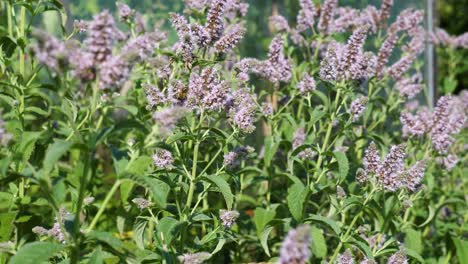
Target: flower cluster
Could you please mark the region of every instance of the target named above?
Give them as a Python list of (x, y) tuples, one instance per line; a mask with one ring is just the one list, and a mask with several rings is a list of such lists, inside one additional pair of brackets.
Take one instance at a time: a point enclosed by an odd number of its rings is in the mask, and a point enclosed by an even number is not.
[(363, 163), (365, 170), (365, 176), (360, 175), (359, 182), (363, 182), (368, 181), (371, 174), (376, 176), (376, 181), (378, 185), (387, 191), (393, 192), (401, 188), (405, 188), (411, 191), (416, 191), (422, 180), (424, 175), (426, 165), (424, 161), (417, 161), (412, 167), (405, 169), (404, 161), (406, 156), (404, 144), (391, 147), (389, 152), (382, 161), (381, 160), (375, 143), (372, 142), (366, 150)]
[(287, 236), (283, 242), (280, 251), (280, 256), (279, 263), (282, 264), (295, 263), (300, 264), (304, 264), (308, 262), (311, 256), (310, 246), (311, 238), (310, 226), (303, 225), (289, 231)]

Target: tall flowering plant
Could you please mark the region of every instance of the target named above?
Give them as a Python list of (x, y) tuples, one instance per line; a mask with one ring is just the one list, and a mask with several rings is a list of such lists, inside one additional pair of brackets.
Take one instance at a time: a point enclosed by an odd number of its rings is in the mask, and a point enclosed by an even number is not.
[[(58, 2), (8, 3), (6, 9), (10, 31), (2, 39), (2, 118), (0, 123), (1, 155), (1, 208), (2, 262), (27, 263), (34, 259), (53, 262), (210, 263), (250, 262), (309, 263), (324, 261), (331, 263), (406, 263), (410, 261), (443, 260), (463, 256), (466, 207), (463, 172), (467, 107), (466, 94), (441, 96), (434, 108), (426, 107), (418, 98), (425, 90), (421, 70), (420, 56), (427, 41), (435, 41), (422, 27), (424, 15), (422, 11), (407, 8), (394, 19), (390, 16), (394, 1), (383, 0), (379, 7), (370, 5), (362, 10), (339, 6), (337, 0), (326, 0), (319, 4), (310, 0), (299, 0), (300, 9), (294, 21), (277, 14), (268, 19), (275, 29), (265, 58), (243, 58), (236, 52), (246, 32), (248, 5), (240, 0), (186, 0), (184, 12), (167, 14), (171, 31), (148, 27), (140, 13), (121, 2), (117, 3), (117, 17), (105, 9), (88, 21), (76, 21), (74, 31), (59, 38), (24, 26), (45, 7), (62, 10)], [(28, 45), (21, 45), (30, 33), (33, 37)], [(175, 42), (168, 41), (170, 35), (177, 37)], [(21, 17), (14, 16), (19, 8)]]

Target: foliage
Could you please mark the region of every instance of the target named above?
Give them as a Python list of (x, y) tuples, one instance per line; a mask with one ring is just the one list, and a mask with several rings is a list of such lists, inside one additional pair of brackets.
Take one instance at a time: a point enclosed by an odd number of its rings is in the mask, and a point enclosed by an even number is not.
[[(113, 12), (93, 9), (96, 13), (90, 21), (76, 20), (72, 33), (67, 31), (64, 8), (59, 0), (6, 1), (2, 7), (8, 22), (0, 31), (1, 106), (0, 133), (0, 263), (50, 262), (55, 263), (229, 263), (264, 262), (295, 263), (337, 262), (386, 263), (464, 263), (466, 254), (468, 213), (467, 206), (466, 136), (467, 92), (452, 97), (449, 71), (441, 88), (444, 94), (433, 108), (423, 105), (428, 92), (420, 74), (425, 41), (431, 41), (451, 56), (447, 63), (456, 64), (456, 54), (466, 48), (466, 36), (446, 38), (442, 33), (428, 37), (422, 25), (423, 12), (406, 8), (394, 20), (390, 14), (393, 1), (384, 0), (379, 9), (371, 5), (361, 10), (341, 7), (333, 0), (296, 2), (286, 12), (297, 14), (297, 19), (285, 19), (279, 12), (269, 19), (269, 26), (275, 37), (259, 40), (268, 46), (258, 58), (241, 57), (238, 46), (249, 29), (267, 27), (246, 21), (247, 4), (236, 0), (187, 1), (183, 11), (166, 15), (170, 32), (161, 24), (151, 27), (140, 13), (120, 2)], [(59, 14), (56, 37), (32, 27), (34, 21), (50, 10)], [(164, 17), (162, 10), (152, 19)]]

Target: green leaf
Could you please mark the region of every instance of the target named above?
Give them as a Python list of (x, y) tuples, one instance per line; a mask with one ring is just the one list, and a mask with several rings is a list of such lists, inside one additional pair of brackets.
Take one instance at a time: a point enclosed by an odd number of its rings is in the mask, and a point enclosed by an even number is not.
[(327, 225), (328, 226), (338, 235), (342, 232), (341, 231), (340, 225), (336, 221), (332, 220), (329, 218), (318, 215), (312, 214), (314, 215), (310, 215), (305, 221), (306, 222), (320, 222)]
[(157, 237), (160, 239), (162, 244), (168, 247), (171, 245), (172, 241), (177, 233), (177, 228), (180, 223), (175, 219), (171, 217), (163, 217), (159, 222), (159, 223), (156, 228), (158, 233)]
[(10, 237), (10, 235), (14, 227), (14, 224), (13, 224), (17, 214), (17, 212), (9, 212), (5, 213), (1, 213), (0, 216), (0, 241), (9, 241)]
[[(425, 263), (425, 262), (422, 256), (417, 253), (411, 249), (406, 249), (406, 255), (416, 260), (420, 263)], [(465, 258), (464, 260), (466, 260)], [(463, 263), (462, 261), (461, 263)]]
[(457, 256), (459, 260), (460, 263), (464, 263), (466, 262), (463, 262), (468, 260), (468, 241), (459, 239), (460, 238), (453, 237), (452, 239), (454, 242), (456, 249)]
[(288, 207), (291, 213), (295, 220), (299, 221), (303, 218), (304, 204), (308, 196), (308, 193), (309, 189), (305, 187), (302, 183), (296, 182), (289, 188), (288, 193), (287, 199)]
[(270, 253), (268, 243), (268, 239), (269, 235), (273, 229), (275, 227), (273, 226), (269, 226), (263, 230), (260, 235), (260, 239), (261, 245), (266, 254), (270, 257), (271, 256)]
[(0, 46), (3, 51), (8, 58), (12, 56), (17, 46), (17, 45), (12, 39), (7, 36), (4, 36), (0, 38)]
[(88, 264), (100, 264), (104, 263), (104, 257), (103, 252), (100, 246), (98, 248), (94, 250), (89, 259)]
[(255, 209), (254, 217), (253, 218), (257, 231), (257, 236), (260, 238), (263, 230), (268, 223), (272, 220), (273, 220), (276, 214), (275, 210), (270, 209), (266, 209), (259, 207)]
[(423, 250), (423, 246), (421, 236), (421, 232), (413, 229), (409, 229), (404, 233), (406, 233), (405, 240), (405, 247), (408, 249), (410, 249), (419, 254), (421, 254)]
[(144, 239), (145, 235), (144, 233), (146, 228), (147, 222), (148, 221), (137, 221), (135, 225), (134, 230), (133, 239), (138, 247), (139, 248), (143, 250), (144, 248)]
[(205, 179), (211, 182), (217, 186), (222, 194), (226, 203), (227, 209), (231, 211), (232, 207), (234, 200), (234, 196), (232, 193), (230, 186), (225, 179), (221, 177), (218, 175), (208, 175), (203, 177)]
[(88, 238), (94, 239), (102, 242), (107, 244), (113, 248), (114, 249), (120, 252), (124, 252), (125, 251), (123, 242), (112, 234), (108, 232), (94, 231), (90, 231), (92, 232), (88, 233)]
[(348, 173), (349, 169), (349, 164), (348, 159), (344, 153), (342, 152), (333, 152), (333, 154), (338, 163), (339, 175), (341, 180), (344, 180), (346, 177)]
[(143, 175), (147, 171), (150, 166), (152, 162), (152, 158), (148, 156), (140, 156), (134, 160), (129, 162), (126, 169), (127, 172), (137, 175)]
[(146, 176), (131, 175), (127, 175), (126, 179), (132, 180), (134, 182), (144, 187), (149, 189), (152, 194), (155, 203), (161, 208), (165, 208), (167, 204), (167, 197), (169, 193), (170, 189), (169, 185), (162, 181), (158, 179), (152, 177)]
[(43, 163), (43, 175), (46, 176), (53, 168), (56, 164), (59, 159), (68, 151), (73, 144), (72, 142), (56, 139), (54, 143), (48, 147), (45, 156)]
[(311, 247), (313, 255), (317, 257), (318, 258), (325, 258), (327, 255), (327, 246), (326, 244), (324, 235), (322, 230), (314, 226), (312, 226), (311, 231), (312, 243)]
[(47, 261), (57, 253), (64, 249), (66, 247), (60, 244), (48, 242), (34, 242), (24, 245), (11, 259), (9, 264), (31, 264), (42, 263)]
[(268, 167), (269, 167), (276, 153), (279, 146), (279, 142), (276, 142), (274, 138), (270, 136), (269, 136), (267, 137), (266, 137), (264, 145), (264, 158), (265, 166)]
[(314, 109), (312, 113), (311, 112), (311, 117), (309, 122), (306, 124), (311, 125), (312, 125), (316, 123), (318, 121), (326, 114), (325, 112), (318, 109)]

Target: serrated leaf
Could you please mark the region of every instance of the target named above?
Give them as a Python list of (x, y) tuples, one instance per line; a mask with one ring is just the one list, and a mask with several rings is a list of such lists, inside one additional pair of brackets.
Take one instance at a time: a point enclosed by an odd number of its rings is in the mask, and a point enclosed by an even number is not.
[(10, 237), (10, 235), (14, 227), (14, 223), (17, 213), (18, 212), (8, 212), (6, 213), (1, 213), (0, 216), (0, 241), (9, 241)]
[(406, 233), (405, 240), (405, 247), (408, 249), (410, 249), (419, 254), (421, 254), (423, 249), (423, 246), (421, 236), (421, 232), (413, 229), (409, 229), (404, 233)]
[(269, 136), (267, 137), (266, 138), (264, 144), (264, 158), (265, 166), (268, 167), (269, 167), (276, 153), (279, 146), (279, 142), (276, 142), (273, 137)]
[(260, 236), (263, 230), (268, 223), (272, 220), (273, 220), (276, 214), (275, 210), (270, 209), (266, 209), (259, 207), (255, 209), (255, 210), (253, 219), (257, 230), (257, 235), (260, 239)]
[(294, 183), (289, 189), (287, 199), (288, 207), (291, 213), (295, 220), (299, 221), (302, 219), (303, 215), (304, 204), (307, 198), (309, 189), (305, 187), (302, 183)]
[(314, 215), (310, 215), (305, 221), (306, 222), (320, 222), (327, 225), (329, 227), (333, 230), (335, 234), (339, 235), (341, 233), (341, 229), (337, 221), (332, 220), (329, 218), (318, 215), (312, 214)]
[(48, 147), (45, 156), (43, 163), (43, 175), (46, 176), (53, 168), (56, 164), (59, 159), (68, 152), (68, 151), (73, 144), (72, 142), (56, 139), (54, 143)]
[(47, 261), (57, 253), (64, 249), (66, 247), (60, 244), (48, 242), (34, 242), (25, 245), (11, 258), (9, 264), (31, 264), (42, 263)]
[(342, 152), (333, 152), (333, 154), (338, 163), (339, 175), (341, 180), (344, 180), (346, 177), (349, 171), (349, 163), (348, 159), (344, 153)]
[(104, 263), (104, 257), (103, 252), (101, 248), (102, 247), (98, 247), (98, 248), (94, 250), (89, 259), (88, 264), (100, 264)]
[(455, 245), (456, 249), (457, 256), (459, 260), (460, 263), (464, 263), (464, 261), (468, 260), (468, 241), (459, 239), (460, 238), (453, 237), (452, 239)]
[(155, 203), (161, 208), (165, 208), (166, 207), (167, 197), (169, 193), (170, 189), (169, 185), (162, 181), (158, 179), (152, 177), (146, 176), (131, 175), (127, 175), (126, 179), (128, 179), (140, 185), (149, 189), (151, 193)]
[(322, 230), (312, 225), (311, 230), (312, 243), (311, 247), (313, 255), (318, 258), (325, 258), (327, 255), (327, 244), (326, 244), (324, 235)]
[(269, 234), (270, 234), (274, 227), (273, 226), (269, 226), (263, 230), (260, 235), (260, 239), (261, 245), (266, 254), (270, 257), (271, 256), (270, 253), (268, 244), (268, 240)]
[(86, 235), (89, 238), (94, 239), (107, 244), (113, 248), (114, 249), (120, 252), (124, 252), (124, 243), (119, 239), (112, 234), (108, 232), (94, 231), (92, 231)]
[(163, 244), (169, 247), (171, 245), (172, 241), (175, 236), (177, 232), (177, 226), (180, 224), (179, 221), (174, 218), (170, 217), (163, 217), (159, 222), (156, 228), (157, 230), (158, 236), (157, 234), (158, 239), (160, 239)]
[(152, 161), (151, 157), (147, 156), (140, 156), (134, 160), (129, 162), (126, 169), (127, 172), (137, 175), (143, 175), (147, 171), (150, 166), (152, 162)]
[(0, 39), (0, 46), (3, 52), (5, 53), (6, 57), (11, 57), (13, 54), (17, 46), (17, 45), (12, 39), (7, 36), (2, 36)]
[(134, 228), (133, 239), (138, 247), (139, 248), (143, 250), (144, 248), (144, 233), (146, 228), (147, 222), (148, 221), (137, 221)]
[(226, 180), (218, 175), (209, 175), (202, 177), (205, 179), (209, 181), (218, 187), (224, 198), (228, 210), (231, 210), (234, 200), (234, 196), (232, 193), (230, 185), (228, 184)]
[[(420, 263), (425, 263), (424, 258), (420, 255), (411, 249), (406, 249), (405, 251), (407, 256), (408, 256), (416, 260)], [(465, 258), (464, 260), (466, 260)], [(463, 263), (462, 261), (461, 263)]]

